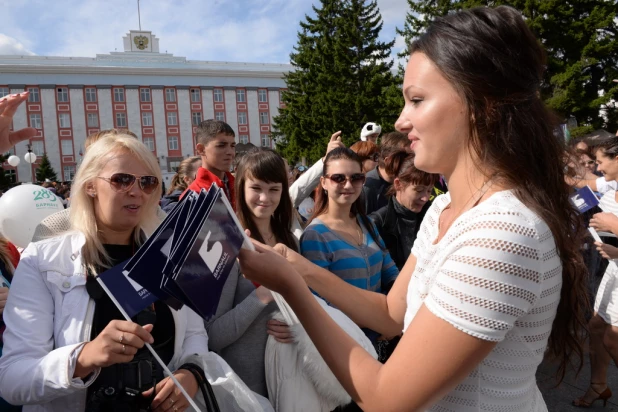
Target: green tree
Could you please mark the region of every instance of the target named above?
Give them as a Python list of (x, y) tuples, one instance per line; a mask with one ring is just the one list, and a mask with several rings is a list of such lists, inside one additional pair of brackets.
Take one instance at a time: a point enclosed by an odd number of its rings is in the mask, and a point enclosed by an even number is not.
[(4, 162), (6, 162), (9, 156), (10, 156), (10, 152), (5, 154), (0, 154), (0, 190), (5, 190), (8, 188), (9, 184), (9, 180), (6, 176), (4, 170), (1, 166)]
[(374, 121), (382, 125), (385, 130), (391, 129), (402, 105), (402, 98), (393, 98), (396, 79), (392, 72), (391, 49), (395, 42), (380, 42), (379, 37), (383, 24), (376, 0), (322, 0), (320, 7), (313, 6), (315, 17), (305, 16), (298, 34), (298, 42), (291, 54), (291, 61), (295, 69), (285, 76), (288, 89), (282, 96), (283, 107), (274, 121), (273, 134), (278, 148), (285, 157), (295, 160), (304, 156), (314, 160), (322, 156), (331, 134), (341, 129), (344, 142), (348, 145), (359, 139), (361, 129), (366, 122)]
[(603, 127), (615, 132), (618, 127), (618, 109), (614, 102), (618, 97), (618, 84), (611, 80), (618, 78), (618, 4), (614, 1), (592, 0), (572, 0), (568, 2), (559, 0), (408, 0), (410, 10), (407, 15), (404, 27), (398, 31), (409, 43), (426, 29), (429, 22), (435, 18), (460, 9), (479, 6), (509, 5), (521, 11), (527, 23), (542, 43), (548, 55), (548, 65), (541, 91), (546, 104), (564, 119), (574, 115), (580, 125), (595, 129)]
[(44, 153), (41, 159), (41, 162), (39, 166), (36, 170), (36, 177), (37, 181), (41, 182), (47, 179), (51, 181), (57, 181), (58, 179), (56, 173), (53, 168), (46, 153)]

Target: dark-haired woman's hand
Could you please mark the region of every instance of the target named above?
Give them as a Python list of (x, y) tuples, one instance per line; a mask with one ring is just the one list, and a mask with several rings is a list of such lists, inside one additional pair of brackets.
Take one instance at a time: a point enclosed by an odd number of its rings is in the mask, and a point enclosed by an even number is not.
[(320, 268), (300, 254), (282, 244), (277, 244), (274, 248), (274, 250), (286, 259), (303, 278), (308, 284), (308, 279), (311, 275), (315, 275)]
[(241, 267), (241, 271), (245, 277), (275, 292), (277, 292), (285, 296), (287, 292), (301, 284), (306, 287), (301, 278), (289, 262), (272, 248), (252, 239), (254, 245), (256, 250), (254, 251), (242, 248), (239, 255), (239, 260)]

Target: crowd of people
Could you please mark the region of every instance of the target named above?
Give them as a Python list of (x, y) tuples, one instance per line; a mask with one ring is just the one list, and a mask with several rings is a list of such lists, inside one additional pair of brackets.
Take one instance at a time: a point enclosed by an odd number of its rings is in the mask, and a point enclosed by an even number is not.
[[(557, 362), (560, 380), (571, 365), (581, 368), (588, 334), (592, 370), (589, 389), (572, 403), (583, 408), (612, 397), (606, 374), (611, 360), (618, 361), (618, 245), (609, 238), (618, 235), (618, 138), (565, 143), (554, 118), (538, 96), (546, 59), (541, 47), (517, 10), (503, 6), (465, 10), (436, 20), (413, 44), (402, 88), (405, 105), (393, 131), (385, 134), (377, 123), (365, 123), (357, 142), (346, 148), (338, 131), (331, 136), (324, 157), (311, 166), (290, 166), (276, 151), (263, 148), (244, 154), (234, 169), (236, 134), (224, 121), (206, 120), (196, 128), (196, 156), (183, 160), (166, 194), (162, 191), (160, 166), (145, 145), (130, 131), (104, 130), (88, 137), (84, 158), (70, 187), (70, 207), (41, 221), (31, 244), (20, 252), (0, 235), (0, 271), (8, 284), (0, 290), (1, 333), (0, 411), (72, 411), (185, 411), (190, 403), (144, 347), (149, 342), (190, 397), (207, 410), (208, 353), (216, 352), (255, 396), (277, 411), (486, 411), (540, 412), (548, 410), (536, 382), (536, 370), (545, 357)], [(214, 317), (205, 322), (186, 306), (177, 311), (158, 301), (128, 322), (96, 280), (97, 275), (131, 257), (188, 192), (208, 189), (213, 183), (223, 190), (256, 250), (243, 249), (224, 284)], [(33, 135), (31, 130), (8, 131), (14, 113), (27, 97), (26, 93), (0, 98), (0, 152)], [(582, 215), (569, 200), (575, 190), (588, 186), (600, 197), (599, 208)], [(295, 326), (285, 321), (273, 291), (282, 296), (301, 323)], [(586, 239), (586, 224), (605, 234), (603, 244)]]

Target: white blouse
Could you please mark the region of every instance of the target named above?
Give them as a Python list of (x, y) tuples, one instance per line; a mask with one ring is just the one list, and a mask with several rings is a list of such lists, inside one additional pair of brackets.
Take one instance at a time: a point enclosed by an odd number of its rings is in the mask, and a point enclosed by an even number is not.
[(453, 390), (430, 409), (431, 411), (476, 412), (480, 411), (539, 412), (548, 410), (536, 383), (535, 373), (543, 358), (559, 302), (562, 282), (562, 267), (551, 230), (539, 216), (518, 200), (511, 191), (503, 191), (494, 194), (488, 199), (460, 216), (437, 244), (432, 244), (437, 237), (439, 216), (451, 200), (448, 193), (437, 198), (425, 217), (412, 251), (418, 262), (409, 285), (404, 326), (405, 331), (423, 303), (435, 315), (462, 331), (477, 338), (498, 343), (488, 356)]

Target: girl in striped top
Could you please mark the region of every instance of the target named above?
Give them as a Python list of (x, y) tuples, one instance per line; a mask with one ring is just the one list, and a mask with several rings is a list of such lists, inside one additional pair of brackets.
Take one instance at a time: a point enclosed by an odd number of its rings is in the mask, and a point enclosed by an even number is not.
[[(356, 153), (347, 148), (339, 148), (330, 152), (325, 158), (321, 188), (316, 195), (315, 207), (312, 219), (301, 237), (300, 247), (302, 255), (317, 265), (330, 271), (348, 283), (359, 288), (376, 292), (382, 292), (390, 288), (398, 274), (398, 270), (376, 229), (375, 225), (369, 220), (364, 211), (364, 202), (361, 198), (362, 188), (366, 176), (362, 173), (362, 162)], [(367, 334), (374, 342), (380, 334), (366, 330)]]

